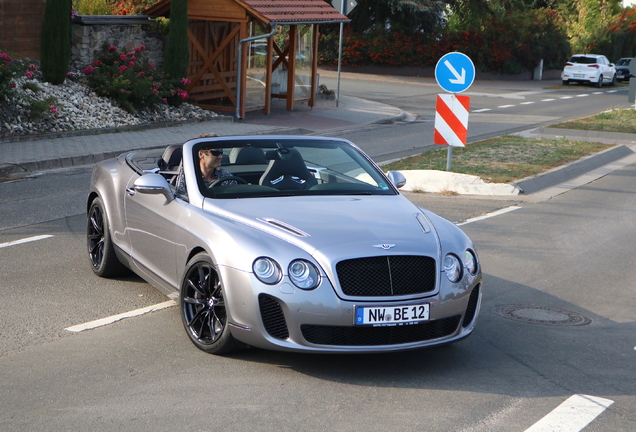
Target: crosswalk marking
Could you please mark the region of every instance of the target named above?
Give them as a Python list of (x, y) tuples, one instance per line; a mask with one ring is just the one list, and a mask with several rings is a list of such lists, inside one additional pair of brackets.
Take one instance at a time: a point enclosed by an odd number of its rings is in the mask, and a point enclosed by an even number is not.
[(611, 400), (587, 395), (578, 394), (572, 396), (524, 432), (579, 432), (615, 402)]

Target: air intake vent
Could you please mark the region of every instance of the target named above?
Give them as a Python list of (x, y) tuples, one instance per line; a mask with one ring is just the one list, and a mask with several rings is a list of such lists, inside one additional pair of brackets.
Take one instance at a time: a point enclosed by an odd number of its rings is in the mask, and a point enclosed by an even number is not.
[(257, 220), (259, 220), (266, 223), (289, 232), (300, 237), (310, 237), (309, 234), (293, 226), (281, 221), (275, 219), (267, 218), (261, 218)]
[(289, 333), (282, 308), (278, 302), (274, 297), (264, 294), (259, 294), (259, 306), (264, 326), (268, 334), (273, 337), (279, 339), (286, 339), (289, 337)]
[(443, 319), (405, 326), (367, 327), (302, 325), (301, 330), (304, 337), (308, 342), (321, 345), (348, 346), (373, 346), (394, 345), (425, 341), (450, 336), (455, 332), (460, 322), (460, 315)]

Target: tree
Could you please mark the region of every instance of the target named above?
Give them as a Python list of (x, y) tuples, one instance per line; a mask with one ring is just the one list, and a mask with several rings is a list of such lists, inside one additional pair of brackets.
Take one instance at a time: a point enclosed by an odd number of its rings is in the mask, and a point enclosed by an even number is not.
[(44, 80), (53, 84), (61, 84), (65, 79), (68, 71), (71, 54), (70, 34), (71, 6), (71, 0), (47, 0), (46, 2), (40, 42), (40, 67)]
[(352, 20), (351, 29), (355, 32), (362, 32), (371, 30), (382, 31), (399, 31), (408, 33), (423, 32), (433, 32), (442, 21), (443, 13), (446, 5), (453, 0), (358, 0), (357, 5), (349, 15)]
[(170, 17), (169, 36), (164, 57), (164, 71), (174, 78), (181, 78), (186, 77), (188, 68), (189, 58), (189, 51), (187, 30), (188, 28), (188, 0), (171, 0)]

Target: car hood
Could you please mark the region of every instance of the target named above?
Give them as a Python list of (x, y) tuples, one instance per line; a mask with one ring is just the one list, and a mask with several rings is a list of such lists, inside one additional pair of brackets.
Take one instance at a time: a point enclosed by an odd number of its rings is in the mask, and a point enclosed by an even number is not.
[(304, 249), (307, 253), (341, 257), (358, 256), (368, 250), (367, 256), (386, 254), (389, 249), (391, 254), (423, 254), (436, 257), (439, 253), (439, 246), (435, 228), (422, 211), (401, 195), (394, 196), (330, 196), (267, 198), (232, 200), (206, 200), (205, 208), (211, 212), (282, 239)]

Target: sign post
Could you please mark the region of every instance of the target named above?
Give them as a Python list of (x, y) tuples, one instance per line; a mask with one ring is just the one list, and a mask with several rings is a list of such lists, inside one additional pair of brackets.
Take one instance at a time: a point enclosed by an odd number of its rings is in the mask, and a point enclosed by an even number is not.
[(441, 57), (435, 68), (435, 78), (440, 87), (452, 95), (438, 95), (436, 109), (434, 143), (448, 145), (448, 152), (446, 170), (451, 171), (452, 151), (453, 146), (466, 146), (466, 141), (470, 100), (469, 96), (461, 96), (455, 95), (468, 89), (473, 83), (475, 76), (475, 68), (470, 58), (461, 52), (451, 52)]

